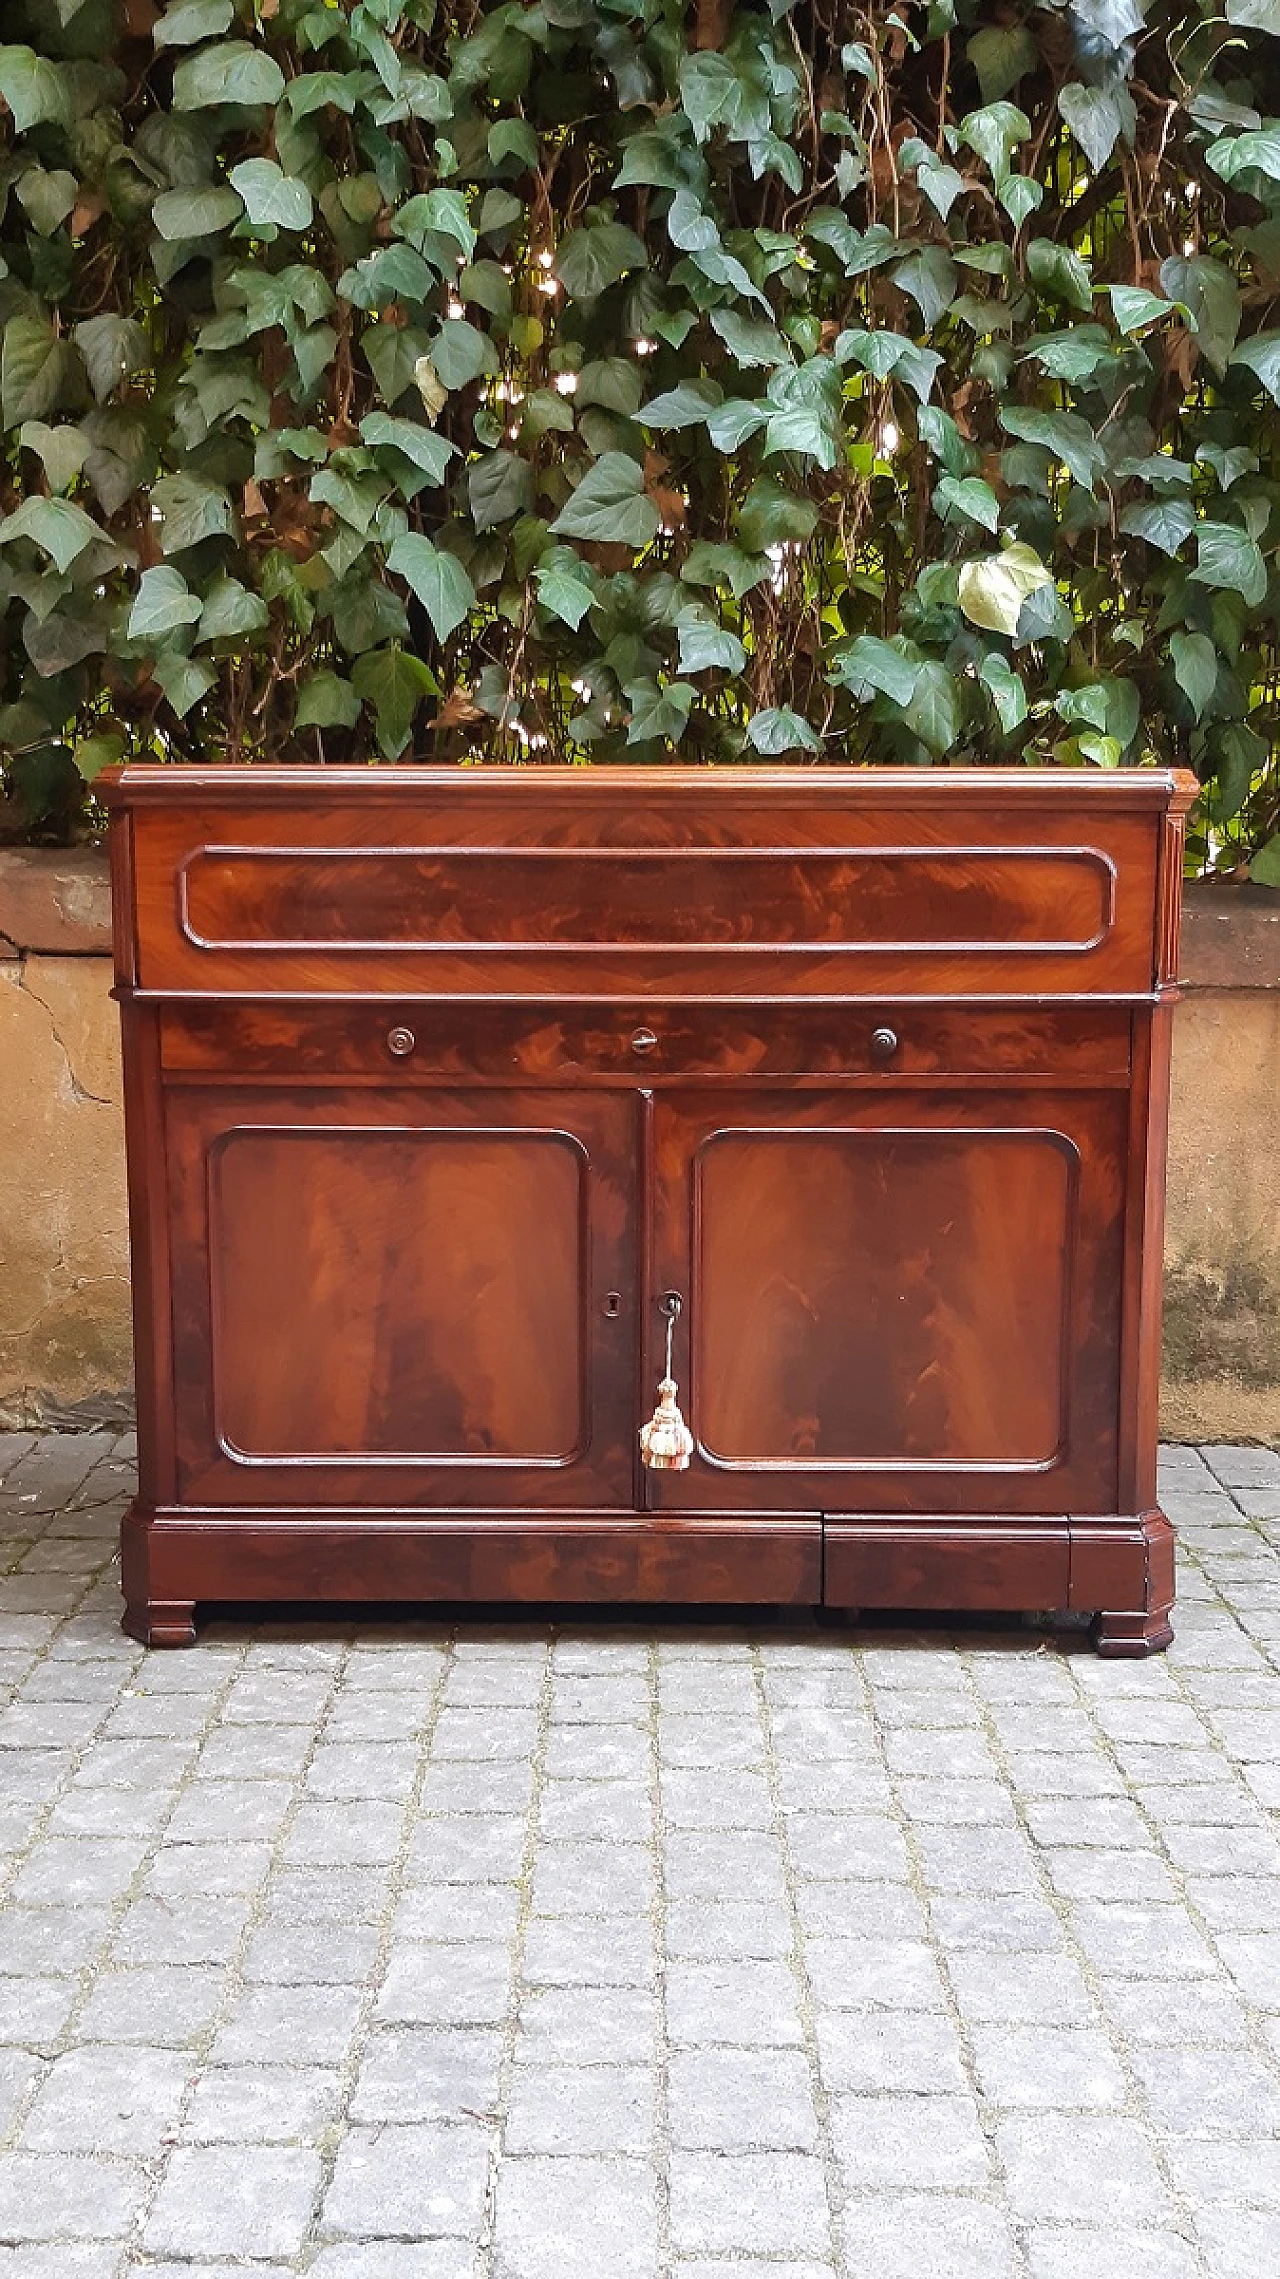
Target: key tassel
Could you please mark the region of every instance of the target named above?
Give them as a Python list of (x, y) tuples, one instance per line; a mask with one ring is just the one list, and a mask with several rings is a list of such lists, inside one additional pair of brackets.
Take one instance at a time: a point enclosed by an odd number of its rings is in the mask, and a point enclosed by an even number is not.
[(660, 1381), (658, 1402), (652, 1417), (640, 1430), (639, 1436), (642, 1460), (649, 1469), (688, 1470), (694, 1447), (693, 1437), (677, 1403), (677, 1383), (669, 1376)]

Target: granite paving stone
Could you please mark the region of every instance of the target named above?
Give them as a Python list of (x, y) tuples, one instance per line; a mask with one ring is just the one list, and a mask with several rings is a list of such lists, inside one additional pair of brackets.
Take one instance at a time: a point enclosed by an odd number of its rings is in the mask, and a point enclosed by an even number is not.
[(217, 1616), (189, 1654), (147, 1654), (120, 1636), (112, 1541), (135, 1462), (129, 1434), (0, 1435), (0, 2117), (0, 2279), (709, 2279), (1260, 2279), (1275, 2265), (1280, 2211), (1280, 1455), (1260, 1448), (1163, 1451), (1167, 1507), (1183, 1530), (1175, 1646), (1151, 1662), (1096, 1660), (1078, 1620), (815, 1624), (807, 1614), (480, 1619), (367, 1613)]

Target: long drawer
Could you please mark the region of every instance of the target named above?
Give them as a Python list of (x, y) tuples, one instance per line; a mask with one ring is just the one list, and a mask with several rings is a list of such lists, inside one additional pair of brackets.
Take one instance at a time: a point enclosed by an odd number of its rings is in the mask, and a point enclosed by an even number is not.
[(581, 1083), (584, 1079), (655, 1083), (688, 1077), (763, 1078), (829, 1084), (834, 1078), (886, 1085), (898, 1080), (995, 1080), (1010, 1075), (1062, 1084), (1124, 1084), (1130, 1068), (1130, 1014), (1123, 1008), (955, 1008), (914, 1004), (777, 1005), (745, 1009), (636, 1001), (536, 1010), (522, 1005), (376, 998), (356, 1005), (263, 1000), (221, 1005), (197, 999), (161, 1007), (161, 1062), (172, 1075), (260, 1076), (278, 1082), (332, 1078), (406, 1082), (444, 1079)]
[(139, 806), (132, 817), (137, 985), (155, 991), (589, 997), (830, 998), (898, 992), (930, 996), (1146, 996), (1155, 987), (1157, 850), (1164, 786), (1154, 777), (1117, 800), (1030, 796), (1017, 779), (999, 795), (919, 799), (837, 784), (838, 798), (807, 795), (802, 779), (785, 794), (681, 774), (668, 792), (519, 781), (496, 787), (459, 781), (391, 803), (343, 793), (317, 806), (282, 799), (257, 807), (251, 780), (240, 806), (197, 797)]

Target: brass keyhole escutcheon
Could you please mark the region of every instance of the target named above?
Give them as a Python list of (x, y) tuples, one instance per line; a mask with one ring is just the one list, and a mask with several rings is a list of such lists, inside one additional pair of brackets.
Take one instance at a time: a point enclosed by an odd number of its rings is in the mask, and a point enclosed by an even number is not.
[(668, 1291), (659, 1299), (659, 1307), (666, 1319), (666, 1347), (664, 1375), (658, 1387), (658, 1401), (652, 1416), (638, 1432), (642, 1462), (650, 1469), (684, 1470), (689, 1467), (695, 1443), (676, 1400), (678, 1388), (673, 1375), (673, 1339), (675, 1324), (682, 1310), (682, 1300), (676, 1291)]
[(607, 1319), (616, 1319), (620, 1316), (622, 1309), (622, 1302), (621, 1293), (614, 1291), (609, 1291), (604, 1297), (602, 1311)]

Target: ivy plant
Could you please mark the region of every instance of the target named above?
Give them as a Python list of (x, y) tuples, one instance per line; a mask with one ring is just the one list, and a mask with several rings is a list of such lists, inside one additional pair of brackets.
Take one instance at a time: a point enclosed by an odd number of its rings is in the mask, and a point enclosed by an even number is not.
[(1280, 0), (1012, 0), (998, 12), (959, 0), (168, 0), (6, 0), (0, 62), (1, 765), (6, 830), (66, 831), (102, 767), (123, 754), (212, 760), (703, 761), (1193, 765), (1203, 782), (1198, 859), (1280, 885), (1277, 645), (1280, 531)]

